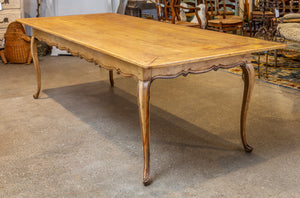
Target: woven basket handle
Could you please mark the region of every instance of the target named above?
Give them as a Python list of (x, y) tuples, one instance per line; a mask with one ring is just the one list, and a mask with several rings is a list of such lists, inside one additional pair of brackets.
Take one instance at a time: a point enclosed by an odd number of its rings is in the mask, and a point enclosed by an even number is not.
[(26, 42), (30, 42), (31, 40), (31, 38), (30, 37), (26, 35), (22, 35), (22, 39), (26, 41)]

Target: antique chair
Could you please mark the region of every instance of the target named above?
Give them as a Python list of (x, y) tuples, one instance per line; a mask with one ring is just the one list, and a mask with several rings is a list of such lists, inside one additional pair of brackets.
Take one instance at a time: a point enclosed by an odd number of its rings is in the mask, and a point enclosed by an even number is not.
[[(201, 20), (199, 14), (200, 8), (198, 7), (186, 7), (182, 5), (180, 0), (156, 0), (156, 6), (158, 18), (159, 21), (167, 22), (179, 25), (181, 25), (189, 27), (196, 27), (201, 28)], [(198, 23), (193, 23), (182, 20), (182, 18), (179, 13), (184, 11), (182, 10), (191, 10), (195, 12), (195, 15), (197, 19)]]
[[(285, 43), (288, 46), (284, 49), (280, 49), (282, 50), (289, 51), (300, 52), (300, 16), (299, 1), (289, 0), (291, 1), (280, 1), (283, 2), (278, 4), (278, 9), (281, 17), (280, 18), (276, 18), (272, 20), (273, 25), (276, 31), (273, 40)], [(277, 67), (277, 51), (279, 50), (275, 50), (274, 55), (274, 66)], [(266, 68), (265, 70), (266, 76), (268, 79), (268, 66), (269, 66), (267, 62), (266, 64)], [(268, 63), (268, 55), (267, 57), (267, 61)], [(259, 78), (260, 76), (260, 70), (259, 72)], [(258, 65), (260, 64), (258, 61)]]
[(288, 2), (288, 6), (286, 5), (282, 8), (283, 12), (284, 13), (282, 17), (279, 18), (279, 21), (277, 29), (277, 36), (281, 36), (280, 37), (288, 40), (293, 41), (299, 42), (300, 32), (299, 33), (300, 23), (300, 5), (299, 1), (291, 0)]
[(288, 3), (288, 5), (284, 5), (283, 9), (282, 10), (283, 16), (280, 18), (280, 22), (283, 23), (300, 23), (300, 5), (299, 1), (294, 0), (290, 0)]
[[(244, 35), (246, 34), (246, 30), (244, 27), (244, 21), (239, 16), (229, 17), (225, 14), (229, 13), (227, 11), (228, 5), (225, 0), (221, 1), (223, 6), (219, 6), (219, 1), (209, 0), (205, 0), (205, 3), (206, 7), (211, 9), (210, 11), (207, 9), (208, 14), (211, 14), (210, 18), (214, 18), (207, 21), (207, 29), (209, 30), (213, 30), (222, 32), (226, 32), (240, 30), (241, 34)], [(215, 8), (216, 6), (216, 14), (212, 11), (213, 3)], [(222, 10), (219, 9), (222, 8)]]
[[(251, 13), (250, 30), (250, 36), (253, 36), (257, 38), (268, 40), (274, 40), (276, 37), (276, 28), (278, 21), (278, 19), (279, 15), (283, 15), (283, 13), (281, 13), (285, 11), (285, 0), (260, 0), (256, 2), (256, 8), (254, 8), (254, 4), (253, 2), (253, 7), (255, 10)], [(269, 55), (269, 51), (267, 51), (263, 53), (266, 57), (265, 70), (266, 78), (268, 78)], [(258, 75), (259, 79), (261, 77), (260, 64), (260, 55), (262, 54), (258, 54), (258, 60), (257, 58), (258, 68)], [(277, 64), (276, 57), (277, 53), (275, 50), (275, 65)]]
[[(284, 49), (279, 50), (282, 51), (289, 51), (296, 52), (300, 53), (300, 23), (279, 23), (277, 26), (277, 32), (275, 37), (275, 41), (281, 42), (286, 44), (286, 48)], [(275, 50), (274, 53), (274, 67), (277, 67), (277, 54), (278, 50)], [(265, 68), (266, 77), (268, 78), (268, 58), (267, 56), (266, 70)], [(258, 74), (260, 78), (260, 71), (258, 67)], [(260, 62), (258, 62), (258, 64), (259, 66)]]
[[(253, 10), (251, 13), (251, 17), (249, 25), (250, 31), (250, 35), (251, 37), (255, 36), (256, 32), (264, 25), (264, 20), (268, 20), (268, 25), (271, 30), (271, 31), (276, 29), (276, 24), (278, 23), (277, 18), (284, 15), (286, 10), (286, 4), (285, 0), (260, 0), (256, 2), (258, 4), (255, 4), (255, 1), (253, 1)], [(278, 10), (277, 17), (275, 12), (276, 8)]]
[[(284, 11), (285, 11), (283, 16), (279, 19), (280, 21), (278, 25), (277, 24), (277, 29), (276, 40), (283, 42), (287, 44), (287, 48), (285, 50), (300, 52), (300, 5), (299, 1), (290, 0), (287, 5), (285, 5)], [(277, 49), (275, 52), (275, 66), (277, 66)]]

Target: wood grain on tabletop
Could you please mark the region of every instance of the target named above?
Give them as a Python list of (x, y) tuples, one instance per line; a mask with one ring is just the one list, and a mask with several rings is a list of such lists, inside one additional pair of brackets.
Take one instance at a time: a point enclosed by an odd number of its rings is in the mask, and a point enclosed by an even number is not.
[(194, 62), (250, 53), (255, 52), (281, 48), (285, 48), (284, 44), (272, 42), (246, 37), (193, 28), (184, 27), (135, 17), (110, 13), (101, 14), (79, 15), (58, 17), (38, 18), (18, 19), (17, 21), (42, 31), (52, 34), (112, 56), (116, 57), (122, 60), (136, 63), (136, 65), (147, 68), (150, 67), (159, 67), (190, 62)]

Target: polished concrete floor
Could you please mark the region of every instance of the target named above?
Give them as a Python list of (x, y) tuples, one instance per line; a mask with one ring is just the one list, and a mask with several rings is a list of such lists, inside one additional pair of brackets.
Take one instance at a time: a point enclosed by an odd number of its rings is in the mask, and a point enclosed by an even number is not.
[(142, 183), (142, 146), (136, 97), (136, 79), (116, 76), (115, 88), (110, 88), (107, 71), (76, 57), (40, 57), (42, 75), (42, 89), (41, 98), (36, 101), (32, 98), (36, 85), (33, 65), (4, 65), (0, 63), (0, 197), (73, 197), (99, 197), (103, 198), (118, 197), (210, 197), (214, 198), (225, 197), (257, 197), (295, 198), (300, 196), (300, 92), (280, 87), (256, 80), (248, 117), (247, 130), (249, 143), (255, 148), (251, 154), (245, 153), (242, 148), (239, 135), (239, 117), (242, 98), (243, 81), (240, 76), (223, 71), (211, 72), (199, 75), (191, 75), (170, 80), (155, 80), (151, 88), (151, 175), (154, 183), (145, 188)]

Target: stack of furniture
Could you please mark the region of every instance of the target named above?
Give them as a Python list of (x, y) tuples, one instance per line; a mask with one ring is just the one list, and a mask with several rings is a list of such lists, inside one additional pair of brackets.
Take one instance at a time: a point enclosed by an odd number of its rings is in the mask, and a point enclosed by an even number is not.
[[(259, 0), (257, 5), (254, 5), (254, 0), (253, 3), (253, 11), (251, 12), (250, 31), (250, 36), (255, 36), (256, 33), (262, 28), (267, 26), (269, 27), (267, 27), (269, 31), (273, 31), (274, 35), (276, 28), (276, 26), (278, 22), (277, 18), (283, 16), (286, 12), (286, 2), (289, 2), (285, 0)], [(276, 15), (276, 11), (277, 9), (277, 13)]]
[[(287, 2), (287, 4), (281, 9), (285, 11), (284, 15), (280, 18), (280, 22), (277, 27), (277, 35), (276, 39), (287, 44), (287, 46), (286, 50), (300, 52), (300, 5), (299, 1), (291, 0)], [(275, 65), (276, 67), (277, 63), (275, 60)]]
[[(259, 11), (253, 11), (252, 14), (252, 20), (253, 30), (253, 32), (251, 27), (250, 29), (250, 36), (253, 36), (258, 38), (262, 38), (266, 40), (273, 40), (275, 34), (277, 22), (277, 18), (278, 18), (280, 14), (279, 11), (279, 4), (278, 0), (260, 0), (258, 3), (258, 7)], [(256, 27), (259, 23), (258, 29), (256, 31)]]
[[(300, 16), (299, 1), (292, 0), (288, 1), (280, 0), (279, 1), (261, 0), (259, 5), (264, 5), (262, 12), (261, 20), (261, 26), (258, 30), (254, 35), (256, 37), (262, 38), (270, 40), (273, 40), (285, 43), (288, 46), (284, 49), (286, 50), (300, 52)], [(273, 13), (272, 17), (267, 14), (266, 9), (270, 9), (271, 6), (273, 6)], [(274, 66), (277, 67), (277, 50), (275, 50), (274, 57), (275, 61)], [(267, 52), (266, 72), (266, 77), (268, 77), (268, 54)], [(279, 10), (277, 14), (281, 17), (275, 17), (275, 9)], [(260, 69), (258, 67), (259, 74), (260, 78)], [(258, 60), (258, 66), (260, 64)]]
[[(160, 21), (168, 22), (172, 23), (192, 27), (200, 27), (200, 28), (204, 27), (209, 30), (215, 30), (221, 32), (226, 32), (239, 31), (244, 35), (246, 30), (244, 27), (244, 21), (238, 16), (232, 17), (228, 17), (229, 12), (236, 14), (239, 12), (231, 10), (234, 6), (237, 9), (237, 6), (232, 5), (232, 3), (226, 0), (222, 1), (222, 6), (219, 6), (219, 0), (203, 0), (203, 6), (205, 5), (205, 13), (198, 14), (202, 11), (200, 4), (196, 7), (190, 7), (192, 6), (185, 7), (180, 3), (183, 1), (177, 0), (156, 0), (158, 19)], [(198, 22), (197, 24), (184, 21), (181, 20), (180, 13), (183, 10), (190, 10), (194, 12)], [(217, 15), (221, 13), (223, 15)], [(203, 19), (205, 21), (203, 24)]]
[(23, 16), (23, 0), (1, 0), (2, 8), (2, 10), (0, 10), (0, 39), (2, 40), (6, 31), (6, 29), (8, 26), (8, 24), (14, 21), (19, 18), (22, 18)]
[[(266, 40), (274, 40), (276, 32), (276, 25), (278, 16), (275, 15), (276, 11), (278, 12), (277, 15), (279, 15), (279, 4), (278, 0), (259, 0), (257, 3), (256, 10), (255, 10), (251, 12), (250, 31), (250, 36), (254, 36), (254, 37)], [(268, 78), (268, 68), (269, 62), (268, 60), (269, 56), (268, 50), (266, 53), (265, 51), (266, 59), (266, 66), (265, 70), (266, 78)], [(258, 54), (258, 75), (259, 79), (261, 77), (260, 60), (260, 54)], [(252, 28), (253, 25), (253, 30)]]
[(299, 42), (300, 41), (299, 36), (300, 38), (300, 31), (299, 27), (300, 23), (300, 7), (299, 9), (300, 4), (299, 1), (291, 0), (288, 3), (288, 5), (283, 5), (285, 6), (281, 9), (285, 12), (284, 15), (280, 18), (280, 22), (278, 25), (278, 35), (288, 40), (293, 41)]

